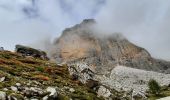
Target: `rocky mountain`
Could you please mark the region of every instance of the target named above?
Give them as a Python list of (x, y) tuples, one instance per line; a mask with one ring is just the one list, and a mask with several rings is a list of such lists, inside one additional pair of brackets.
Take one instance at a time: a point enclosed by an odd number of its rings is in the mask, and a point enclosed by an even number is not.
[(93, 28), (98, 23), (94, 21), (96, 20), (90, 19), (86, 19), (81, 23), (74, 26), (70, 28), (65, 29), (62, 34), (55, 42), (56, 47), (57, 48), (53, 49), (53, 53), (51, 54), (53, 58), (58, 59), (55, 61), (65, 62), (71, 64), (75, 63), (76, 62), (84, 62), (89, 65), (94, 72), (100, 74), (106, 74), (112, 70), (116, 65), (122, 65), (132, 67), (134, 68), (160, 72), (166, 73), (170, 73), (170, 62), (165, 61), (152, 58), (150, 54), (144, 48), (137, 46), (129, 41), (124, 37), (120, 34), (115, 33), (110, 35), (105, 36), (100, 34), (96, 33)]
[[(161, 60), (155, 59), (143, 48), (137, 46), (129, 41), (124, 37), (121, 34), (115, 33), (114, 34), (105, 36), (101, 34), (96, 33), (97, 31), (93, 28), (98, 23), (91, 19), (87, 19), (83, 21), (83, 22), (72, 27), (64, 30), (62, 35), (54, 42), (54, 46), (50, 48), (50, 54), (49, 59), (45, 52), (40, 50), (21, 45), (16, 45), (15, 52), (6, 51), (3, 49), (0, 50), (0, 100), (149, 100), (154, 100), (161, 97), (170, 96), (170, 69), (170, 62), (165, 61)], [(160, 95), (154, 95), (149, 91), (148, 86), (148, 82), (152, 79), (156, 80), (160, 85)]]
[[(101, 34), (100, 32), (96, 31), (95, 27), (97, 23), (94, 19), (85, 19), (84, 21), (70, 28), (65, 29), (62, 34), (54, 43), (54, 48), (51, 49), (51, 58), (60, 63), (66, 63), (71, 76), (75, 79), (80, 81), (86, 85), (89, 81), (89, 80), (93, 80), (93, 84), (96, 81), (103, 85), (104, 85), (112, 89), (116, 89), (118, 91), (131, 91), (132, 95), (136, 95), (140, 96), (144, 99), (146, 96), (146, 92), (148, 89), (147, 85), (149, 80), (153, 79), (159, 82), (161, 86), (170, 84), (169, 78), (170, 76), (170, 62), (157, 59), (153, 58), (148, 51), (143, 48), (136, 45), (127, 40), (125, 37), (118, 33), (115, 33), (108, 35)], [(107, 98), (111, 96), (109, 92), (102, 95)]]
[[(119, 83), (120, 79), (115, 77), (115, 81), (109, 79), (110, 80), (109, 84), (105, 84), (101, 81), (108, 82), (106, 77), (101, 80), (94, 80), (93, 75), (94, 77), (94, 72), (89, 69), (87, 64), (81, 63), (77, 63), (77, 66), (69, 66), (65, 64), (61, 65), (46, 59), (46, 56), (43, 51), (32, 48), (25, 46), (20, 45), (16, 45), (16, 52), (12, 52), (3, 50), (0, 51), (0, 100), (131, 100), (133, 96), (133, 98), (139, 98), (144, 99), (148, 97), (150, 98), (153, 96), (149, 94), (147, 97), (144, 95), (136, 94), (132, 91), (126, 90), (128, 91), (121, 90), (117, 91), (114, 86), (115, 82)], [(116, 67), (110, 75), (120, 77), (123, 79), (126, 75), (121, 73), (119, 74), (115, 74), (120, 72), (122, 67)], [(147, 74), (147, 72), (139, 71), (135, 71), (137, 72), (128, 77), (131, 81), (130, 83), (136, 82), (136, 80), (133, 80), (134, 74), (140, 72)], [(151, 74), (154, 75), (158, 74), (161, 78), (164, 74), (155, 73)], [(121, 81), (119, 86), (123, 88), (121, 84), (125, 82)], [(169, 81), (168, 81), (165, 82), (166, 86)], [(133, 86), (133, 83), (128, 85)], [(164, 91), (169, 93), (169, 90)], [(127, 73), (130, 71), (128, 70), (125, 72)], [(170, 77), (168, 74), (166, 78)], [(133, 69), (129, 70), (133, 72)], [(170, 87), (165, 88), (169, 89)], [(127, 85), (122, 84), (125, 86)], [(102, 77), (97, 77), (100, 78)]]

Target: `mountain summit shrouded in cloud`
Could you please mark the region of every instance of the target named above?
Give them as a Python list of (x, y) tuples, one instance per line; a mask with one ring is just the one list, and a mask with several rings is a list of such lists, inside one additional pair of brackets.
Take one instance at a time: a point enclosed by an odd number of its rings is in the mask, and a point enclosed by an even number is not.
[[(170, 96), (170, 60), (170, 45), (169, 47), (170, 37), (170, 1), (166, 0), (144, 0), (140, 1), (132, 0), (0, 0), (0, 85), (0, 100), (12, 99), (19, 100), (31, 99), (54, 100), (137, 100), (158, 99), (162, 97)], [(16, 44), (15, 51), (6, 51), (14, 49), (14, 45)]]
[(51, 58), (56, 59), (57, 62), (62, 63), (64, 62), (68, 64), (83, 62), (88, 64), (93, 71), (98, 74), (105, 74), (109, 72), (113, 68), (118, 65), (121, 65), (139, 69), (142, 69), (151, 71), (155, 71), (165, 73), (169, 73), (170, 63), (168, 62), (156, 59), (153, 58), (148, 51), (143, 48), (136, 45), (130, 42), (123, 36), (119, 33), (110, 34), (107, 36), (101, 36), (95, 31), (93, 26), (96, 26), (97, 22), (94, 21), (96, 20), (90, 19), (86, 19), (81, 22), (81, 23), (74, 26), (70, 28), (65, 29), (62, 34), (54, 43), (54, 49), (53, 49), (48, 53), (51, 53)]
[(46, 39), (46, 37), (50, 37), (54, 38), (60, 36), (61, 31), (66, 28), (78, 23), (82, 20), (88, 18), (92, 18), (97, 19), (99, 32), (105, 35), (116, 32), (120, 32), (132, 42), (147, 49), (152, 55), (158, 58), (162, 58), (168, 60), (170, 59), (169, 53), (170, 47), (168, 44), (170, 42), (169, 38), (170, 38), (169, 32), (170, 32), (169, 26), (170, 20), (170, 0), (144, 0), (140, 1), (132, 0), (87, 0), (30, 0), (0, 0), (0, 35), (1, 33), (0, 41), (0, 45), (8, 49), (12, 50), (15, 44), (25, 44), (30, 45), (35, 44), (39, 41)]

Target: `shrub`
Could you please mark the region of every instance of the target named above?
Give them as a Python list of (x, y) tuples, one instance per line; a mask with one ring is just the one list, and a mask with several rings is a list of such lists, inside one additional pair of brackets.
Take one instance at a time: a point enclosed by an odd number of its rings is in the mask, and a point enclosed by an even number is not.
[(153, 79), (151, 79), (150, 81), (149, 79), (148, 88), (149, 86), (149, 91), (154, 94), (157, 95), (161, 92), (160, 91), (161, 88), (157, 81)]
[(44, 72), (44, 68), (42, 67), (37, 67), (37, 70), (41, 72)]

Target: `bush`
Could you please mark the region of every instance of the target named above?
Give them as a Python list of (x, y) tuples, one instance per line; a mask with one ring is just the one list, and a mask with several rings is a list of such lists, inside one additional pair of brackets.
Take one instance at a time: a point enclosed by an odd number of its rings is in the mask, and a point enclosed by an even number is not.
[(149, 90), (150, 92), (156, 95), (158, 95), (160, 92), (161, 87), (160, 86), (156, 80), (152, 79), (151, 79), (148, 84)]
[(37, 70), (41, 72), (44, 72), (44, 68), (42, 67), (37, 67)]

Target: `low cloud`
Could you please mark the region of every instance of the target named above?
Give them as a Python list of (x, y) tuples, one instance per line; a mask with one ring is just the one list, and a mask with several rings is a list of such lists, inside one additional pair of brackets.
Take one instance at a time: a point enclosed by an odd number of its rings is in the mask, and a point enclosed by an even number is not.
[(120, 32), (132, 42), (138, 45), (147, 49), (151, 54), (153, 56), (157, 58), (161, 58), (163, 59), (170, 60), (170, 54), (169, 49), (170, 51), (170, 44), (169, 46), (170, 40), (170, 27), (169, 29), (170, 23), (170, 1), (168, 0), (143, 0), (139, 1), (133, 0), (108, 0), (101, 10), (96, 16), (96, 17), (98, 24), (98, 29), (99, 31), (104, 33), (111, 34), (115, 32)]
[(0, 0), (0, 35), (1, 33), (0, 42), (0, 46), (4, 46), (6, 49), (13, 50), (15, 44), (19, 44), (30, 45), (30, 46), (34, 43), (38, 43), (38, 41), (41, 41), (48, 36), (49, 38), (51, 36), (50, 41), (57, 37), (59, 37), (64, 29), (78, 23), (83, 19), (92, 17), (99, 9), (101, 4), (99, 3), (104, 0), (100, 0), (96, 1), (91, 0), (87, 2), (86, 0), (56, 0)]
[[(44, 38), (48, 37), (49, 42), (55, 38), (60, 36), (62, 32), (65, 28), (69, 27), (81, 22), (84, 19), (88, 18), (92, 18), (96, 19), (98, 23), (98, 27), (99, 31), (105, 35), (110, 34), (117, 32), (122, 33), (126, 37), (132, 42), (138, 45), (147, 49), (154, 57), (163, 59), (170, 60), (170, 45), (168, 44), (170, 41), (170, 27), (169, 29), (170, 23), (170, 0), (143, 0), (139, 1), (135, 0), (78, 0), (0, 0), (0, 35), (1, 33), (0, 41), (0, 45), (8, 49), (12, 50), (15, 44), (19, 44), (19, 43), (28, 45), (32, 45), (33, 43), (37, 44), (44, 39), (47, 42)], [(40, 48), (45, 48), (43, 47), (37, 47)]]

